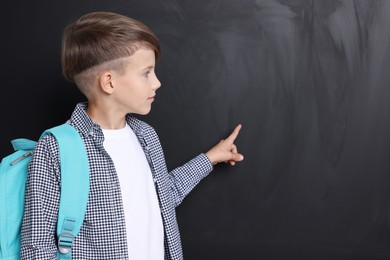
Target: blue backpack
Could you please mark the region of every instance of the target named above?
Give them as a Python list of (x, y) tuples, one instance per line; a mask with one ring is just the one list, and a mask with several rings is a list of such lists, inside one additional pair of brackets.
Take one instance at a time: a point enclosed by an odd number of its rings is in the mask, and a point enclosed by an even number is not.
[[(57, 226), (58, 248), (58, 259), (72, 259), (71, 252), (73, 240), (77, 235), (83, 222), (87, 205), (89, 190), (89, 170), (88, 159), (83, 141), (75, 128), (68, 124), (64, 124), (45, 131), (41, 137), (47, 134), (51, 134), (56, 138), (59, 148), (60, 153), (61, 189), (59, 210)], [(28, 164), (37, 142), (26, 139), (16, 139), (11, 142), (14, 148), (15, 152), (2, 159), (0, 166), (0, 260), (16, 260), (20, 259), (20, 236), (21, 226), (24, 208), (24, 200), (25, 186), (27, 175)]]

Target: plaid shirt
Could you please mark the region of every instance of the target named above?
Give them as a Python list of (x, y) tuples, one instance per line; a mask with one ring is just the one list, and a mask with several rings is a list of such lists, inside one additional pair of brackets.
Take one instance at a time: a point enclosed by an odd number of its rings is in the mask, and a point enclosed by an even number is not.
[[(90, 119), (86, 112), (87, 104), (81, 103), (76, 106), (69, 122), (80, 132), (86, 146), (90, 168), (90, 193), (85, 218), (79, 234), (74, 241), (72, 251), (73, 259), (128, 259), (125, 222), (120, 187), (118, 179), (113, 162), (103, 147), (104, 137), (101, 128)], [(57, 250), (56, 241), (56, 235), (57, 215), (59, 203), (60, 187), (59, 153), (57, 144), (53, 136), (47, 135), (38, 142), (38, 144), (30, 162), (26, 189), (25, 210), (22, 228), (21, 259), (56, 259)], [(179, 230), (176, 218), (175, 207), (179, 205), (187, 194), (213, 169), (211, 162), (203, 153), (187, 163), (168, 173), (162, 148), (156, 133), (148, 124), (128, 115), (126, 118), (127, 122), (134, 131), (142, 146), (151, 169), (159, 201), (164, 228), (165, 259), (183, 259)]]

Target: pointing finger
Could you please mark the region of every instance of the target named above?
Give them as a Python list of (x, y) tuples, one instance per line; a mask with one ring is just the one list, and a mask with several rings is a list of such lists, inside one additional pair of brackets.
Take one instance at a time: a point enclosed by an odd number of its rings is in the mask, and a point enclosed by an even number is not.
[(225, 140), (233, 143), (234, 141), (237, 137), (241, 129), (242, 125), (240, 124), (238, 125), (237, 125), (233, 132), (230, 135), (230, 136)]

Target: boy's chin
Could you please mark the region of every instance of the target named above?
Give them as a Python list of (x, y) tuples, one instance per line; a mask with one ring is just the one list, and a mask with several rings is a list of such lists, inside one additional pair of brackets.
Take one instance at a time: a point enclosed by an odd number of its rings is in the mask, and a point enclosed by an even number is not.
[(149, 114), (151, 110), (151, 108), (147, 109), (146, 109), (142, 111), (139, 111), (131, 113), (131, 114), (135, 114), (139, 115), (144, 116)]

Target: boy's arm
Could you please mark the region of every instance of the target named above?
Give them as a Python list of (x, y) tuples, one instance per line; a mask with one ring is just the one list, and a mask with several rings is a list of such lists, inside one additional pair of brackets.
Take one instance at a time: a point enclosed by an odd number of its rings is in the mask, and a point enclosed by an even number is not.
[(169, 172), (169, 176), (174, 197), (175, 201), (175, 206), (178, 206), (192, 189), (205, 177), (213, 170), (213, 166), (211, 162), (205, 154), (201, 154), (196, 157), (180, 167), (178, 167), (173, 170)]
[(201, 154), (182, 166), (177, 168), (170, 172), (170, 180), (174, 188), (173, 190), (175, 197), (176, 207), (180, 204), (184, 198), (199, 182), (213, 170), (213, 166), (221, 162), (229, 162), (233, 167), (237, 161), (243, 161), (243, 155), (239, 154), (236, 146), (234, 142), (238, 135), (242, 125), (238, 125), (227, 139), (222, 140), (205, 154)]
[(54, 136), (47, 135), (39, 141), (29, 164), (28, 176), (26, 184), (25, 207), (22, 229), (21, 244), (21, 259), (57, 259), (56, 234), (56, 227), (59, 198), (59, 167), (58, 150)]

